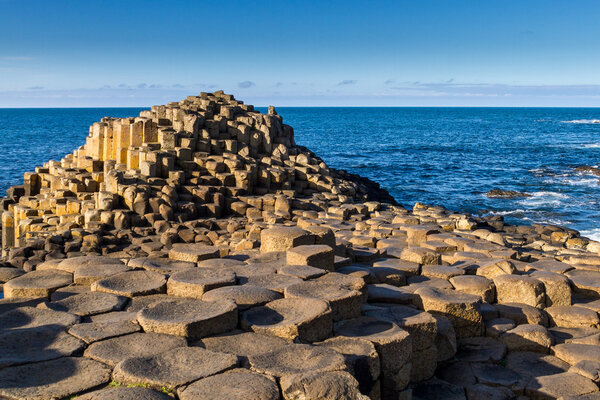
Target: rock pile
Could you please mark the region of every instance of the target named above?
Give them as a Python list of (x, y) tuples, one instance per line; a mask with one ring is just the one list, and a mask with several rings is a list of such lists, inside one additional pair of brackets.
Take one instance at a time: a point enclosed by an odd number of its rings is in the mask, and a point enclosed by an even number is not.
[(267, 116), (218, 91), (155, 108), (134, 119), (105, 119), (92, 127), (86, 145), (57, 163), (51, 162), (26, 177), (24, 186), (12, 188), (3, 204), (3, 254), (0, 277), (5, 299), (0, 300), (0, 398), (55, 399), (75, 395), (82, 399), (395, 399), (600, 399), (600, 244), (579, 236), (578, 232), (554, 226), (509, 226), (499, 217), (477, 218), (418, 203), (409, 211), (391, 202), (369, 201), (373, 195), (384, 200), (389, 196), (372, 184), (342, 172), (331, 170), (311, 152), (294, 144), (292, 131), (271, 108)]

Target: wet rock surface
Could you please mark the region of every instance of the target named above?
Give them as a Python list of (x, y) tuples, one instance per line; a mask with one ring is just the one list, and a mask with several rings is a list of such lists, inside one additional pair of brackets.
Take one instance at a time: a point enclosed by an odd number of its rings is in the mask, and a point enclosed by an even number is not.
[(87, 143), (60, 161), (51, 161), (25, 176), (23, 190), (13, 190), (2, 216), (2, 254), (0, 276), (4, 298), (0, 300), (0, 398), (55, 399), (75, 395), (83, 399), (411, 399), (451, 399), (598, 398), (600, 340), (600, 245), (572, 230), (550, 225), (510, 226), (498, 218), (478, 218), (417, 202), (411, 210), (400, 207), (376, 183), (330, 168), (312, 152), (295, 144), (292, 130), (274, 110), (264, 115), (221, 91), (151, 108), (135, 118), (105, 118), (91, 127)]

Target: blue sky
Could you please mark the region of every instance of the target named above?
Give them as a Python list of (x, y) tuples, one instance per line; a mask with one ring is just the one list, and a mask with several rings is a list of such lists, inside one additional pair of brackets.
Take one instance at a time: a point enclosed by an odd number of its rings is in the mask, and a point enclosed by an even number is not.
[(255, 105), (316, 106), (600, 106), (600, 1), (512, 1), (349, 1), (198, 1), (0, 0), (0, 107), (145, 106), (177, 100), (191, 94), (221, 89)]

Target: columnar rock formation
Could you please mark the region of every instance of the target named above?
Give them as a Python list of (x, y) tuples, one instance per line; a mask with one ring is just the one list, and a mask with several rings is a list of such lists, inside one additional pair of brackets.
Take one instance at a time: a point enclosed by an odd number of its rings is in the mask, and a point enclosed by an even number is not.
[(58, 161), (51, 161), (31, 173), (26, 173), (23, 187), (12, 187), (4, 204), (15, 202), (2, 217), (4, 255), (12, 247), (20, 247), (37, 239), (78, 228), (95, 229), (105, 225), (119, 229), (134, 226), (160, 228), (164, 221), (182, 222), (207, 217), (219, 218), (228, 215), (268, 219), (289, 218), (291, 209), (325, 209), (327, 201), (334, 200), (344, 203), (373, 197), (393, 202), (392, 198), (374, 183), (364, 179), (348, 180), (349, 174), (329, 169), (326, 164), (307, 149), (295, 145), (293, 128), (285, 124), (272, 106), (267, 114), (262, 114), (230, 95), (216, 92), (212, 94), (205, 93), (163, 106), (155, 106), (134, 118), (105, 118), (91, 126), (85, 145)]
[(59, 162), (51, 162), (25, 177), (24, 186), (12, 188), (3, 202), (3, 257), (0, 261), (0, 284), (5, 298), (0, 301), (0, 399), (54, 399), (76, 395), (81, 399), (304, 399), (311, 400), (358, 399), (597, 399), (600, 368), (600, 244), (579, 236), (578, 232), (554, 226), (509, 226), (499, 217), (478, 218), (418, 203), (409, 211), (395, 204), (386, 192), (368, 180), (330, 169), (310, 151), (294, 144), (292, 127), (285, 126), (272, 108), (266, 116), (218, 91), (155, 108), (131, 119), (106, 119), (93, 125), (85, 145)]

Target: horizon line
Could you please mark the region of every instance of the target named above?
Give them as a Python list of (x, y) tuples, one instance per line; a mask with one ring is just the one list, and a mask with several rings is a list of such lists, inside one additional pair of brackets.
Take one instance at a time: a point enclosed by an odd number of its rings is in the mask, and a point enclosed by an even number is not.
[[(481, 108), (542, 108), (550, 109), (555, 108), (589, 108), (591, 109), (600, 108), (600, 105), (596, 106), (574, 106), (570, 105), (560, 106), (485, 106), (457, 105), (453, 106), (445, 105), (404, 105), (400, 106), (382, 105), (300, 105), (296, 106), (292, 105), (284, 106), (275, 106), (276, 109), (295, 108), (470, 108), (474, 109)], [(45, 106), (23, 107), (0, 107), (0, 110), (12, 110), (35, 109), (109, 109), (113, 108), (130, 109), (151, 108), (154, 104), (150, 106), (118, 106), (87, 106), (81, 107), (63, 106), (49, 107)], [(267, 108), (271, 105), (254, 105), (255, 108)]]

